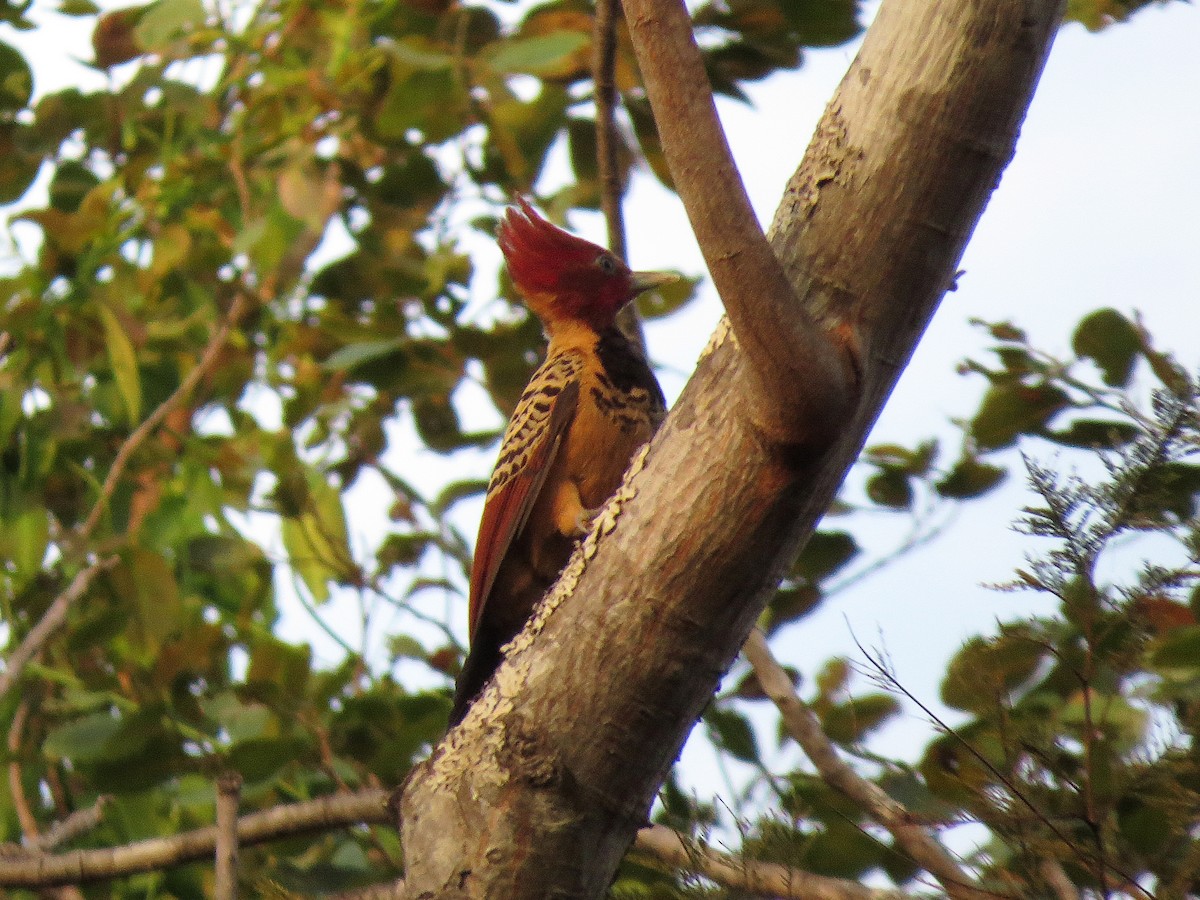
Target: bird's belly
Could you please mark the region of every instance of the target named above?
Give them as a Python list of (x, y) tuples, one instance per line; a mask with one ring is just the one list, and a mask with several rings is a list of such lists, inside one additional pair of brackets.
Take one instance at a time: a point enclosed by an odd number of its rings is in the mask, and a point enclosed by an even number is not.
[(635, 451), (653, 435), (648, 411), (636, 404), (638, 398), (623, 394), (606, 398), (608, 402), (582, 404), (567, 448), (568, 464), (583, 504), (587, 509), (594, 509), (604, 504), (619, 487), (626, 469)]

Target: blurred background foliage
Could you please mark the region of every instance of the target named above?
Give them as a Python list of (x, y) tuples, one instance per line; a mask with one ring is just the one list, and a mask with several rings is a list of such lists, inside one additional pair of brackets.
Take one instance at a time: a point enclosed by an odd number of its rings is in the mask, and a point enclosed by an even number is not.
[[(537, 200), (556, 218), (600, 204), (590, 73), (592, 5), (580, 0), (515, 5), (451, 0), (283, 0), (233, 5), (171, 0), (102, 11), (88, 0), (60, 0), (59, 12), (91, 21), (95, 67), (108, 74), (107, 88), (37, 94), (22, 52), (0, 42), (0, 193), (11, 227), (36, 230), (36, 247), (0, 275), (0, 600), (10, 654), (84, 567), (115, 558), (0, 702), (10, 776), (0, 786), (0, 840), (17, 842), (110, 795), (102, 823), (70, 846), (107, 847), (211, 824), (217, 773), (240, 772), (247, 811), (364, 786), (396, 786), (443, 731), (462, 637), (420, 597), (460, 603), (472, 547), (453, 510), (484, 489), (488, 452), (538, 357), (542, 337), (487, 249), (498, 213), (514, 192), (535, 193), (552, 146), (566, 146), (570, 178)], [(918, 766), (874, 756), (863, 742), (900, 710), (902, 690), (881, 664), (864, 692), (847, 660), (825, 661), (804, 695), (857, 766), (934, 827), (974, 820), (989, 829), (973, 863), (997, 883), (1030, 897), (1044, 891), (1038, 861), (1059, 858), (1075, 882), (1099, 893), (1148, 877), (1181, 897), (1197, 888), (1195, 735), (1200, 665), (1196, 555), (1195, 385), (1137, 323), (1110, 309), (1081, 321), (1068, 360), (1041, 354), (1013, 324), (990, 324), (996, 359), (963, 364), (987, 386), (956, 447), (875, 445), (863, 454), (858, 478), (796, 562), (761, 622), (769, 634), (800, 620), (846, 583), (887, 563), (858, 546), (852, 512), (890, 510), (910, 533), (896, 554), (936, 536), (941, 510), (989, 493), (1018, 465), (1011, 447), (1052, 444), (1093, 463), (1095, 488), (1030, 468), (1046, 508), (1029, 512), (1030, 532), (1055, 538), (1058, 548), (1014, 584), (1060, 597), (1061, 616), (1010, 622), (966, 645), (947, 671), (942, 700), (970, 722), (933, 740)], [(787, 739), (756, 726), (757, 683), (739, 670), (702, 722), (716, 751), (760, 773), (732, 797), (696, 796), (674, 776), (664, 789), (659, 818), (690, 835), (733, 829), (743, 854), (841, 877), (911, 881), (917, 870), (868, 820), (794, 759), (782, 772), (768, 766)], [(740, 84), (802, 65), (804, 48), (840, 44), (860, 31), (858, 0), (735, 0), (698, 4), (692, 12), (715, 90), (743, 100)], [(249, 893), (269, 882), (313, 895), (378, 882), (403, 871), (396, 833), (377, 826), (300, 837), (242, 851)], [(617, 35), (623, 178), (643, 166), (670, 184), (627, 35)], [(196, 863), (83, 889), (86, 896), (199, 898), (212, 893), (211, 866)], [(711, 884), (634, 857), (612, 889), (619, 897), (735, 896)], [(343, 653), (336, 664), (317, 663), (308, 644), (280, 631), (280, 592), (294, 594)], [(1119, 536), (1148, 534), (1165, 561), (1112, 584), (1096, 565)], [(388, 497), (390, 525), (364, 542), (347, 495), (359, 484)], [(1079, 0), (1069, 13), (1092, 29), (1126, 17), (1140, 4)], [(642, 304), (643, 316), (666, 316), (690, 300), (697, 280)], [(1154, 410), (1133, 405), (1136, 373), (1162, 385)], [(29, 3), (2, 0), (0, 22), (29, 30)], [(351, 595), (358, 621), (329, 621), (330, 600)], [(431, 474), (427, 453), (445, 457), (452, 479)], [(177, 394), (154, 430), (136, 430)]]

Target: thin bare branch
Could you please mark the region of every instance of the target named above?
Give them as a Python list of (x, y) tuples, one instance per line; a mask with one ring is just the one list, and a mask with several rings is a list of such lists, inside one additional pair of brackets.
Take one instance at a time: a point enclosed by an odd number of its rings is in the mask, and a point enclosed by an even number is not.
[(1020, 785), (997, 767), (972, 743), (951, 727), (926, 704), (903, 685), (884, 661), (868, 650), (856, 639), (855, 644), (873, 669), (881, 686), (896, 691), (911, 702), (939, 729), (959, 742), (968, 753), (1004, 787), (1010, 796), (1030, 811), (1037, 820), (1059, 840), (1081, 858), (1091, 863), (1097, 863), (1120, 877), (1124, 891), (1150, 900), (1155, 896), (1139, 885), (1133, 877), (1115, 864), (1099, 857), (1089, 848), (1076, 841), (1040, 808), (1034, 803)]
[[(626, 19), (676, 189), (682, 201), (740, 346), (752, 365), (752, 422), (771, 439), (786, 444), (821, 444), (836, 434), (851, 409), (852, 371), (842, 350), (814, 320), (799, 300), (755, 216), (720, 123), (708, 78), (685, 5), (679, 0), (625, 0)], [(803, 384), (804, 391), (778, 390), (784, 384)]]
[(845, 762), (824, 732), (816, 715), (798, 696), (787, 673), (773, 655), (761, 630), (756, 628), (747, 640), (743, 652), (750, 663), (763, 690), (779, 710), (788, 733), (799, 743), (826, 783), (858, 804), (868, 815), (891, 833), (900, 847), (939, 882), (952, 898), (991, 898), (1011, 895), (984, 890), (910, 813), (877, 785), (861, 777)]
[(17, 707), (7, 735), (7, 747), (10, 757), (8, 766), (9, 788), (14, 809), (24, 838), (29, 840), (38, 837), (38, 829), (36, 819), (30, 807), (24, 790), (19, 751), (29, 710), (28, 702), (22, 700)]
[(621, 203), (623, 191), (618, 156), (618, 138), (615, 119), (616, 91), (614, 74), (616, 51), (616, 29), (620, 0), (596, 0), (593, 39), (593, 77), (596, 114), (596, 137), (601, 205), (607, 225), (609, 249), (622, 260), (628, 259)]
[(35, 840), (27, 843), (28, 850), (39, 853), (46, 853), (97, 828), (102, 823), (105, 810), (112, 800), (111, 795), (100, 795), (92, 806), (74, 812), (65, 818), (56, 822)]
[(215, 367), (223, 347), (231, 331), (244, 314), (248, 306), (247, 296), (239, 291), (225, 316), (211, 337), (199, 361), (170, 396), (165, 400), (131, 433), (118, 450), (90, 514), (74, 537), (75, 543), (82, 548), (96, 528), (132, 456), (141, 445), (162, 423), (172, 411), (191, 395), (197, 386)]
[(854, 881), (817, 875), (778, 864), (744, 859), (703, 846), (665, 826), (657, 825), (640, 829), (634, 848), (650, 854), (667, 865), (701, 875), (727, 888), (785, 900), (910, 900), (914, 896), (898, 890), (868, 888)]
[[(620, 14), (620, 0), (596, 0), (593, 36), (593, 57), (592, 64), (596, 121), (595, 126), (600, 197), (607, 228), (609, 249), (622, 260), (628, 260), (628, 256), (622, 204), (623, 182), (619, 157), (620, 140), (616, 122), (617, 93), (615, 84), (616, 30)], [(617, 327), (646, 354), (644, 334), (636, 306), (630, 303), (620, 311), (617, 318)]]
[(1080, 893), (1077, 887), (1073, 884), (1058, 860), (1049, 858), (1043, 860), (1040, 867), (1042, 876), (1053, 890), (1057, 900), (1080, 900)]
[(109, 556), (94, 562), (79, 572), (64, 591), (56, 597), (37, 624), (28, 632), (17, 648), (5, 661), (5, 669), (0, 675), (0, 699), (6, 696), (19, 679), (30, 660), (39, 653), (46, 641), (65, 621), (69, 611), (76, 601), (85, 594), (96, 577), (116, 565), (119, 557)]
[(238, 851), (238, 820), (237, 816), (243, 780), (239, 773), (227, 770), (218, 777), (216, 787), (217, 794), (216, 803), (215, 894), (216, 900), (237, 900)]
[[(214, 856), (218, 827), (211, 826), (170, 837), (136, 842), (121, 847), (61, 854), (0, 858), (0, 887), (39, 887), (104, 880), (168, 867)], [(237, 840), (240, 845), (247, 846), (315, 830), (324, 830), (362, 823), (382, 824), (390, 819), (385, 807), (389, 793), (379, 788), (350, 794), (340, 794), (306, 802), (279, 806), (244, 816), (237, 820)]]

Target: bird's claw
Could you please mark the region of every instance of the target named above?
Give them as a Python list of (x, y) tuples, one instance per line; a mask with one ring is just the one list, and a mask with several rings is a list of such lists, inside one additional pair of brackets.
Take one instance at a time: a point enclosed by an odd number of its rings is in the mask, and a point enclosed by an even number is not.
[(591, 531), (600, 512), (602, 507), (598, 507), (595, 509), (582, 509), (576, 518), (575, 529), (575, 533), (577, 537), (582, 537), (587, 535)]

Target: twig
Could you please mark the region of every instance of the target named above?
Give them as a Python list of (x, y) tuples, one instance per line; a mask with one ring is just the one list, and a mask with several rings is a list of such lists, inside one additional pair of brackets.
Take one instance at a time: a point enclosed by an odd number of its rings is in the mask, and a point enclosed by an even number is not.
[[(1008, 794), (1021, 804), (1062, 843), (1090, 862), (1097, 862), (1097, 857), (1090, 849), (1077, 843), (1028, 798), (1015, 782), (1001, 771), (969, 741), (948, 725), (931, 709), (903, 685), (885, 665), (855, 639), (858, 649), (879, 674), (881, 684), (900, 693), (911, 702), (934, 724), (944, 733), (955, 738), (974, 759), (982, 766), (1007, 790)], [(1153, 900), (1154, 895), (1138, 884), (1135, 879), (1111, 862), (1101, 859), (1100, 863), (1122, 879), (1124, 890), (1149, 900)]]
[(17, 707), (7, 735), (7, 748), (10, 758), (8, 768), (9, 788), (13, 804), (24, 839), (28, 841), (36, 838), (39, 834), (36, 820), (30, 807), (24, 790), (19, 752), (25, 724), (28, 717), (29, 706), (27, 701), (22, 700)]
[[(145, 840), (114, 848), (0, 860), (0, 887), (38, 887), (103, 880), (160, 869), (214, 856), (218, 827), (211, 826), (170, 837)], [(236, 832), (239, 845), (246, 846), (315, 830), (329, 829), (360, 823), (385, 824), (391, 820), (385, 806), (389, 793), (379, 788), (350, 794), (340, 794), (300, 803), (278, 806), (238, 818)]]
[(49, 829), (33, 841), (27, 843), (27, 848), (34, 852), (45, 853), (93, 830), (101, 824), (105, 809), (112, 800), (111, 795), (100, 795), (92, 806), (74, 812), (65, 818), (53, 823)]
[(780, 864), (744, 859), (706, 847), (665, 826), (655, 825), (639, 830), (634, 848), (646, 852), (668, 865), (702, 875), (727, 888), (785, 900), (910, 900), (914, 896), (898, 890), (868, 888), (854, 881), (817, 875)]
[[(615, 117), (617, 98), (615, 82), (616, 30), (621, 0), (596, 0), (593, 39), (593, 88), (596, 117), (595, 121), (599, 186), (601, 205), (606, 221), (609, 249), (621, 259), (627, 261), (628, 253), (622, 206), (623, 189), (618, 150), (620, 143)], [(636, 306), (628, 303), (618, 314), (617, 326), (646, 355), (645, 337)]]
[(932, 875), (952, 898), (1004, 897), (1010, 895), (984, 890), (924, 827), (917, 824), (908, 810), (873, 783), (861, 777), (845, 762), (824, 732), (817, 717), (795, 692), (790, 678), (771, 652), (761, 631), (755, 628), (743, 649), (764, 692), (777, 706), (789, 733), (802, 747), (826, 783), (855, 802), (873, 819), (891, 833), (899, 846), (918, 864)]
[[(7, 853), (26, 854), (36, 853), (36, 847), (42, 839), (36, 819), (29, 805), (22, 781), (22, 772), (18, 754), (29, 709), (28, 703), (23, 700), (18, 706), (8, 734), (7, 747), (12, 758), (9, 765), (10, 792), (22, 831), (24, 846), (5, 845), (3, 849)], [(76, 886), (70, 885), (51, 889), (44, 894), (51, 900), (83, 900), (83, 895)]]
[(0, 699), (4, 698), (20, 678), (27, 664), (39, 651), (52, 634), (63, 624), (71, 607), (84, 594), (98, 575), (116, 565), (119, 557), (111, 556), (96, 561), (79, 572), (65, 590), (57, 596), (40, 620), (29, 632), (5, 662), (5, 669), (0, 675)]
[(1080, 894), (1078, 888), (1073, 884), (1058, 860), (1047, 858), (1042, 861), (1040, 868), (1042, 876), (1052, 889), (1057, 900), (1080, 900)]
[(237, 815), (243, 779), (239, 772), (225, 771), (217, 778), (215, 869), (215, 900), (237, 900), (238, 849), (238, 820)]
[(621, 204), (622, 188), (617, 148), (618, 144), (615, 120), (616, 91), (614, 74), (616, 49), (616, 25), (620, 0), (596, 0), (593, 45), (593, 73), (598, 171), (601, 203), (607, 225), (609, 249), (622, 260), (628, 259)]
[(87, 519), (73, 538), (78, 546), (83, 546), (97, 526), (131, 457), (141, 445), (179, 404), (192, 393), (201, 380), (214, 368), (230, 332), (245, 312), (248, 304), (246, 295), (238, 291), (226, 315), (210, 339), (198, 363), (169, 397), (160, 404), (129, 436), (119, 448), (100, 490), (99, 495)]

